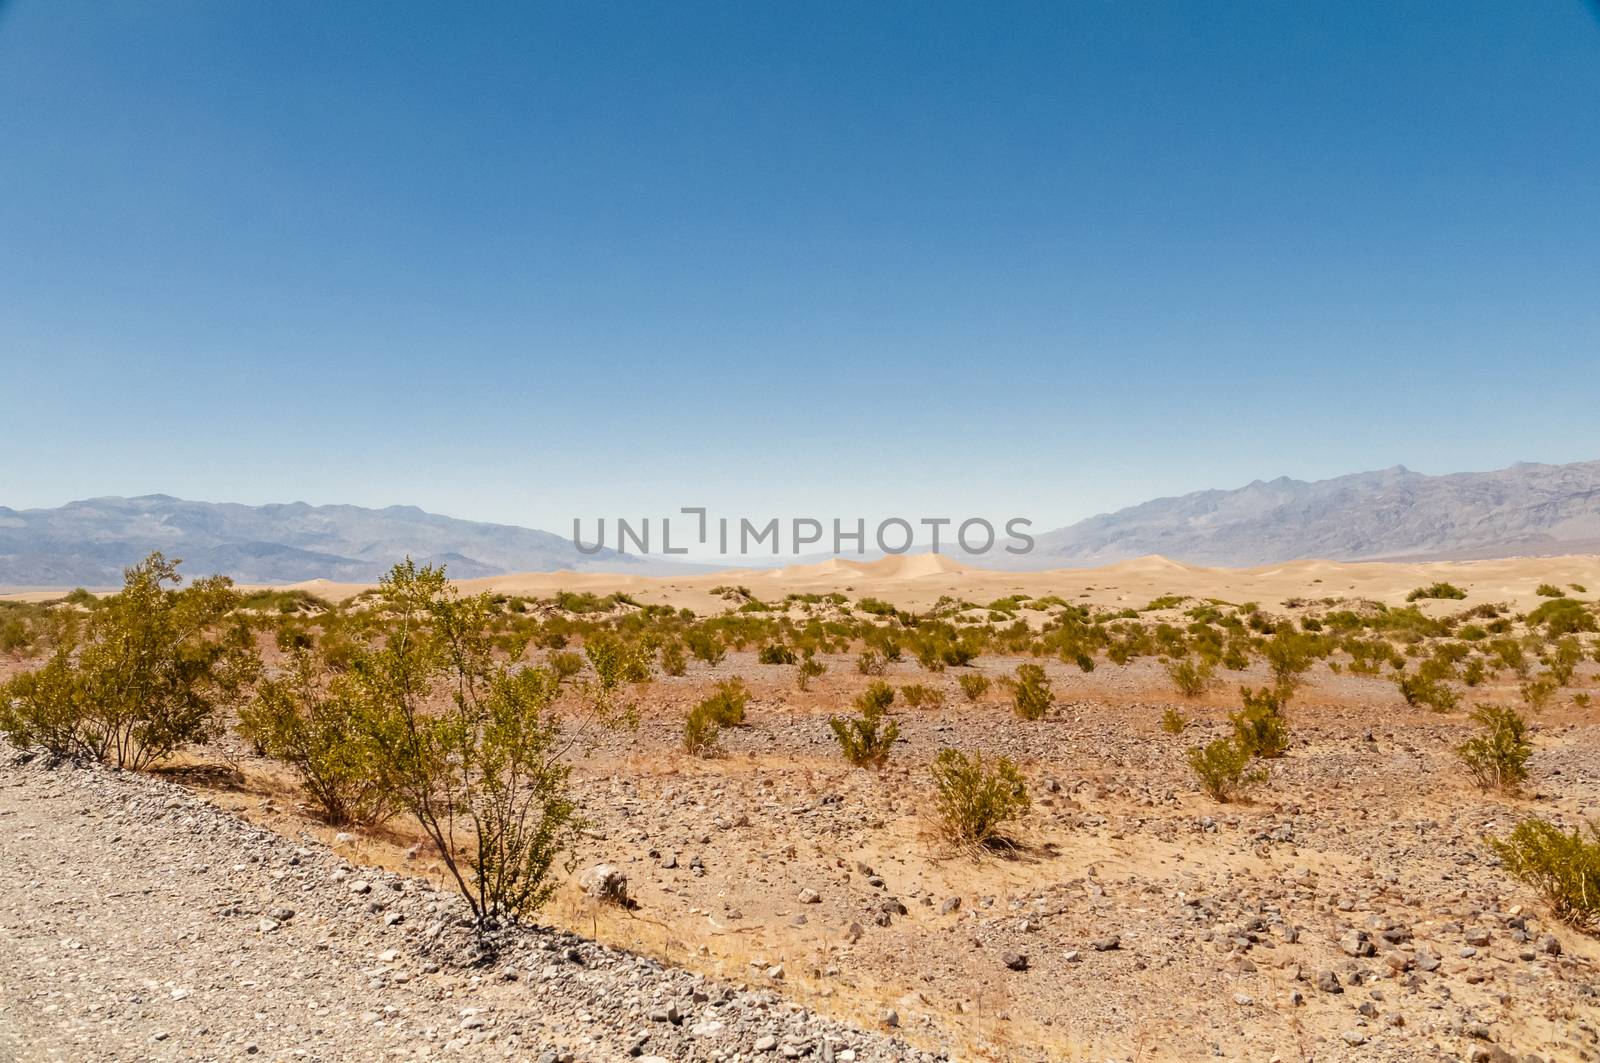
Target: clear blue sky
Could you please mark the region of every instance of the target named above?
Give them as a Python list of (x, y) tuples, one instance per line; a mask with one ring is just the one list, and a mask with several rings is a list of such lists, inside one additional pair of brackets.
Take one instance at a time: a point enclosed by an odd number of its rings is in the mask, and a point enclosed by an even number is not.
[(15, 0), (0, 7), (0, 380), (8, 454), (0, 465), (0, 505), (44, 507), (87, 495), (162, 492), (210, 500), (411, 503), (454, 515), (567, 529), (574, 515), (655, 514), (698, 503), (732, 515), (1031, 515), (1040, 529), (1153, 496), (1288, 474), (1307, 479), (1400, 463), (1431, 473), (1600, 457), (1600, 18), (1583, 2), (1122, 3), (428, 3)]

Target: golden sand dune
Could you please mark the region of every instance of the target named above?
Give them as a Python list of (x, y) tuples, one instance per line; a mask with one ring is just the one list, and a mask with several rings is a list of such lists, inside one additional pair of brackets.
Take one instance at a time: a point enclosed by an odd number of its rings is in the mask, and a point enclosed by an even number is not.
[[(1554, 584), (1577, 596), (1600, 592), (1600, 555), (1415, 563), (1303, 560), (1247, 569), (1212, 568), (1185, 564), (1154, 555), (1095, 568), (1021, 572), (986, 569), (957, 562), (948, 556), (924, 553), (866, 562), (837, 559), (773, 569), (739, 569), (676, 577), (647, 577), (619, 574), (562, 572), (510, 574), (462, 581), (463, 590), (546, 596), (558, 590), (629, 593), (644, 602), (686, 606), (705, 613), (727, 605), (712, 589), (743, 584), (763, 600), (776, 601), (791, 593), (845, 592), (854, 598), (871, 595), (905, 608), (925, 608), (944, 595), (981, 603), (1013, 594), (1050, 595), (1085, 604), (1139, 608), (1158, 596), (1175, 595), (1235, 602), (1255, 601), (1267, 608), (1279, 608), (1289, 599), (1367, 599), (1400, 606), (1412, 589), (1439, 581), (1451, 582), (1469, 592), (1466, 601), (1422, 602), (1431, 611), (1451, 611), (1482, 602), (1506, 602), (1523, 611), (1543, 601), (1535, 592), (1540, 583)], [(295, 585), (327, 598), (341, 599), (362, 590), (365, 586), (317, 580)]]

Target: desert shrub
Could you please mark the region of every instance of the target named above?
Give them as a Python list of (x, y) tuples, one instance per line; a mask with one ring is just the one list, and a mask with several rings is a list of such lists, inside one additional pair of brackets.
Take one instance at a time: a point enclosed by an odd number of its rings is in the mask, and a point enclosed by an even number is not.
[(667, 675), (677, 677), (685, 675), (687, 670), (687, 661), (683, 646), (678, 640), (669, 640), (661, 646), (659, 653), (659, 661), (662, 672)]
[(1291, 689), (1301, 683), (1303, 674), (1310, 669), (1317, 655), (1318, 643), (1316, 637), (1290, 631), (1283, 631), (1266, 641), (1262, 651), (1276, 683), (1280, 688)]
[(1546, 583), (1541, 583), (1537, 587), (1535, 592), (1537, 596), (1556, 599), (1565, 597), (1565, 592), (1560, 588), (1552, 584)]
[(1013, 709), (1019, 717), (1026, 720), (1038, 720), (1044, 716), (1053, 702), (1053, 694), (1050, 683), (1041, 665), (1025, 663), (1018, 666), (1012, 691)]
[(1543, 603), (1528, 614), (1527, 623), (1530, 628), (1543, 628), (1551, 638), (1583, 632), (1593, 632), (1597, 630), (1596, 618), (1585, 604), (1572, 599), (1561, 598)]
[(741, 679), (734, 678), (720, 682), (712, 694), (700, 703), (722, 727), (742, 726), (745, 722), (750, 696), (749, 691)]
[(558, 676), (564, 679), (574, 676), (583, 670), (584, 660), (580, 654), (569, 651), (561, 651), (550, 655), (549, 664)]
[(569, 850), (582, 823), (568, 787), (570, 767), (562, 754), (595, 727), (631, 722), (631, 706), (620, 706), (616, 690), (630, 676), (630, 650), (593, 640), (585, 646), (597, 676), (586, 688), (585, 708), (568, 716), (577, 730), (569, 737), (553, 707), (562, 683), (552, 670), (497, 663), (485, 634), (493, 606), (487, 594), (463, 598), (437, 567), (417, 567), (407, 559), (382, 579), (375, 597), (392, 624), (383, 647), (368, 654), (351, 673), (360, 687), (380, 778), (400, 806), (419, 821), (482, 929), (536, 911), (556, 889), (551, 867)]
[(982, 698), (991, 685), (989, 677), (980, 673), (968, 673), (960, 676), (958, 681), (960, 688), (969, 701), (976, 702)]
[(583, 649), (598, 683), (605, 688), (613, 688), (623, 682), (640, 683), (649, 681), (652, 673), (652, 659), (645, 647), (608, 632), (586, 638)]
[(860, 654), (856, 662), (857, 671), (862, 675), (875, 676), (883, 676), (887, 670), (888, 660), (885, 654), (876, 650), (869, 649)]
[(1182, 696), (1191, 698), (1198, 697), (1205, 692), (1212, 680), (1213, 670), (1209, 664), (1184, 658), (1166, 661), (1165, 669), (1177, 692)]
[(1530, 712), (1541, 713), (1548, 705), (1559, 687), (1552, 676), (1544, 675), (1523, 682), (1520, 686), (1521, 695)]
[(1459, 600), (1464, 599), (1468, 596), (1466, 591), (1447, 582), (1437, 582), (1428, 586), (1415, 589), (1406, 595), (1406, 602), (1413, 602), (1424, 599), (1436, 599)]
[(350, 673), (338, 673), (307, 651), (297, 652), (282, 676), (262, 681), (250, 703), (239, 710), (238, 732), (264, 754), (287, 763), (299, 777), (304, 792), (326, 821), (334, 825), (376, 825), (391, 817), (396, 810), (393, 797), (381, 779), (363, 685)]
[(858, 767), (881, 768), (886, 762), (893, 745), (898, 736), (898, 724), (886, 718), (887, 709), (894, 699), (894, 689), (885, 682), (876, 681), (854, 702), (859, 714), (854, 717), (830, 717), (830, 725), (848, 762)]
[(1400, 673), (1396, 679), (1397, 688), (1408, 705), (1415, 707), (1422, 706), (1436, 712), (1452, 712), (1459, 704), (1459, 694), (1445, 681), (1450, 672), (1448, 666), (1437, 660), (1431, 659), (1422, 664), (1415, 673)]
[(946, 698), (944, 690), (932, 686), (921, 684), (908, 684), (901, 687), (899, 692), (900, 696), (909, 707), (916, 708), (928, 708), (937, 709), (944, 705)]
[(940, 751), (931, 768), (936, 790), (935, 807), (937, 821), (944, 836), (953, 844), (964, 846), (994, 845), (1002, 840), (1001, 828), (1026, 812), (1031, 803), (1021, 774), (1009, 759), (1000, 756), (992, 767), (986, 766), (980, 752), (968, 756), (951, 747)]
[(720, 735), (722, 726), (715, 708), (703, 700), (688, 715), (684, 725), (683, 742), (685, 751), (695, 756), (708, 757), (716, 755), (720, 750)]
[(1487, 671), (1484, 661), (1480, 658), (1474, 658), (1468, 661), (1462, 672), (1462, 682), (1469, 687), (1476, 687), (1482, 684), (1487, 677)]
[(757, 653), (759, 663), (767, 665), (790, 665), (796, 663), (797, 657), (792, 649), (780, 642), (764, 644)]
[(1565, 686), (1571, 682), (1577, 666), (1582, 661), (1582, 647), (1575, 636), (1567, 636), (1558, 640), (1549, 658), (1549, 675), (1558, 686)]
[(1202, 789), (1215, 800), (1225, 803), (1237, 796), (1245, 787), (1266, 779), (1265, 769), (1251, 768), (1252, 754), (1233, 739), (1219, 738), (1202, 747), (1191, 747), (1187, 753), (1187, 760)]
[(0, 687), (0, 728), (17, 748), (39, 749), (56, 756), (81, 756), (137, 770), (215, 733), (218, 710), (242, 698), (259, 673), (259, 663), (244, 628), (222, 626), (238, 599), (226, 577), (204, 578), (180, 590), (177, 566), (157, 552), (126, 571), (123, 590), (96, 603), (77, 637), (59, 642), (43, 668), (21, 674)]
[(1520, 822), (1505, 839), (1490, 839), (1490, 844), (1510, 873), (1534, 889), (1560, 920), (1577, 929), (1591, 932), (1600, 927), (1600, 828), (1588, 823), (1586, 834), (1575, 827), (1570, 834), (1552, 823), (1536, 818)]
[(1281, 688), (1264, 687), (1258, 691), (1242, 686), (1240, 692), (1243, 708), (1230, 716), (1238, 746), (1254, 757), (1272, 759), (1283, 756), (1289, 746), (1289, 728), (1284, 712), (1287, 695)]
[(856, 607), (859, 611), (876, 616), (894, 616), (896, 611), (894, 606), (884, 601), (871, 597), (863, 597), (857, 602)]
[(1481, 790), (1498, 789), (1509, 793), (1516, 791), (1527, 776), (1526, 764), (1532, 753), (1532, 745), (1526, 740), (1527, 724), (1523, 717), (1513, 709), (1490, 705), (1479, 705), (1472, 715), (1472, 720), (1479, 725), (1481, 733), (1458, 747), (1457, 754)]
[(719, 665), (726, 658), (726, 648), (720, 637), (715, 632), (694, 628), (685, 633), (684, 641), (692, 656), (712, 667)]
[(1176, 735), (1182, 733), (1187, 726), (1187, 721), (1183, 714), (1175, 708), (1168, 707), (1161, 716), (1160, 727), (1165, 733)]
[(797, 671), (797, 686), (799, 690), (804, 691), (809, 689), (809, 683), (811, 679), (820, 677), (828, 671), (826, 665), (812, 657), (807, 657), (801, 662)]

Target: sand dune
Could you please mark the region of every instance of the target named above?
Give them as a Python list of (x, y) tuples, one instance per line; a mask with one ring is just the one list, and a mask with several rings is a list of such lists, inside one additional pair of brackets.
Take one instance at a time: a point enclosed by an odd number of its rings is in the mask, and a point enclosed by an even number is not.
[[(948, 556), (923, 553), (866, 562), (839, 559), (782, 568), (729, 570), (685, 577), (648, 577), (607, 573), (541, 572), (517, 573), (460, 581), (463, 590), (550, 597), (557, 590), (629, 593), (644, 602), (687, 606), (701, 612), (718, 611), (728, 603), (712, 589), (743, 584), (764, 600), (780, 601), (786, 594), (844, 592), (855, 598), (871, 594), (903, 608), (926, 608), (944, 595), (979, 603), (1018, 593), (1104, 606), (1141, 607), (1158, 596), (1177, 595), (1234, 602), (1252, 601), (1277, 609), (1288, 599), (1367, 599), (1400, 606), (1411, 589), (1443, 580), (1469, 591), (1465, 605), (1505, 601), (1524, 611), (1543, 601), (1534, 592), (1541, 582), (1557, 585), (1580, 597), (1589, 593), (1569, 589), (1574, 583), (1600, 594), (1600, 555), (1409, 563), (1305, 560), (1247, 569), (1207, 568), (1152, 555), (1097, 568), (1026, 572), (993, 570), (962, 564)], [(336, 601), (350, 597), (370, 585), (314, 580), (290, 585)], [(0, 598), (42, 600), (60, 596), (60, 590), (7, 593)], [(1462, 602), (1422, 602), (1430, 612), (1461, 609)]]
[[(924, 608), (946, 595), (980, 603), (1019, 592), (1035, 596), (1056, 595), (1067, 600), (1104, 606), (1141, 607), (1153, 598), (1172, 594), (1234, 602), (1255, 601), (1268, 608), (1280, 608), (1286, 599), (1361, 598), (1401, 606), (1411, 589), (1438, 581), (1452, 582), (1468, 591), (1467, 605), (1495, 600), (1526, 611), (1542, 601), (1534, 592), (1539, 584), (1582, 585), (1600, 595), (1600, 555), (1416, 563), (1297, 561), (1249, 569), (1207, 568), (1153, 555), (1098, 568), (1024, 572), (992, 570), (963, 564), (947, 556), (924, 553), (863, 562), (840, 559), (776, 569), (732, 570), (688, 577), (658, 578), (598, 573), (521, 573), (462, 581), (464, 590), (547, 596), (558, 590), (629, 593), (646, 602), (669, 603), (708, 612), (727, 605), (712, 589), (742, 583), (764, 600), (779, 600), (788, 593), (847, 592), (853, 597), (876, 596), (905, 608)], [(343, 598), (364, 588), (360, 585), (313, 581), (297, 585), (329, 598)], [(1436, 612), (1460, 609), (1463, 602), (1422, 602), (1423, 607)]]

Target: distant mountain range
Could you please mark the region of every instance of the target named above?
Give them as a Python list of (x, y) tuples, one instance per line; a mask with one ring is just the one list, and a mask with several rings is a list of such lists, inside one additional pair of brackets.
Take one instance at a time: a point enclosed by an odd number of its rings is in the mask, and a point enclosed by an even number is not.
[(345, 505), (313, 506), (303, 503), (256, 506), (188, 501), (161, 494), (130, 498), (108, 497), (73, 502), (55, 509), (14, 510), (0, 506), (0, 586), (104, 586), (120, 584), (124, 568), (157, 549), (182, 560), (186, 575), (227, 574), (244, 583), (285, 583), (317, 578), (371, 583), (402, 558), (444, 565), (453, 578), (469, 578), (516, 571), (615, 570), (645, 575), (692, 571), (692, 567), (605, 550), (592, 555), (578, 553), (568, 539), (546, 531), (453, 519), (405, 505), (374, 509)]
[[(1429, 476), (1400, 467), (1309, 482), (1282, 477), (1232, 490), (1212, 490), (1159, 499), (1041, 534), (1029, 555), (953, 556), (977, 565), (1032, 569), (1094, 566), (1156, 553), (1191, 564), (1244, 567), (1304, 558), (1337, 560), (1444, 559), (1600, 552), (1600, 461), (1560, 465), (1521, 464), (1493, 472)], [(546, 531), (453, 519), (402, 505), (382, 509), (297, 503), (260, 506), (185, 501), (163, 495), (89, 499), (53, 509), (13, 510), (0, 506), (0, 586), (106, 586), (120, 583), (122, 569), (156, 549), (184, 560), (188, 575), (227, 574), (242, 582), (279, 583), (319, 578), (370, 583), (404, 556), (444, 565), (454, 578), (564, 569), (664, 575), (704, 572), (709, 568), (605, 550), (593, 555), (580, 554), (567, 538)]]
[(1156, 500), (1086, 520), (1037, 537), (1035, 550), (1021, 561), (1028, 568), (1095, 566), (1155, 553), (1191, 564), (1246, 567), (1304, 558), (1337, 560), (1456, 559), (1600, 551), (1600, 461), (1559, 465), (1522, 463), (1494, 472), (1427, 475), (1399, 467), (1309, 482), (1282, 477), (1232, 490), (1210, 490)]

